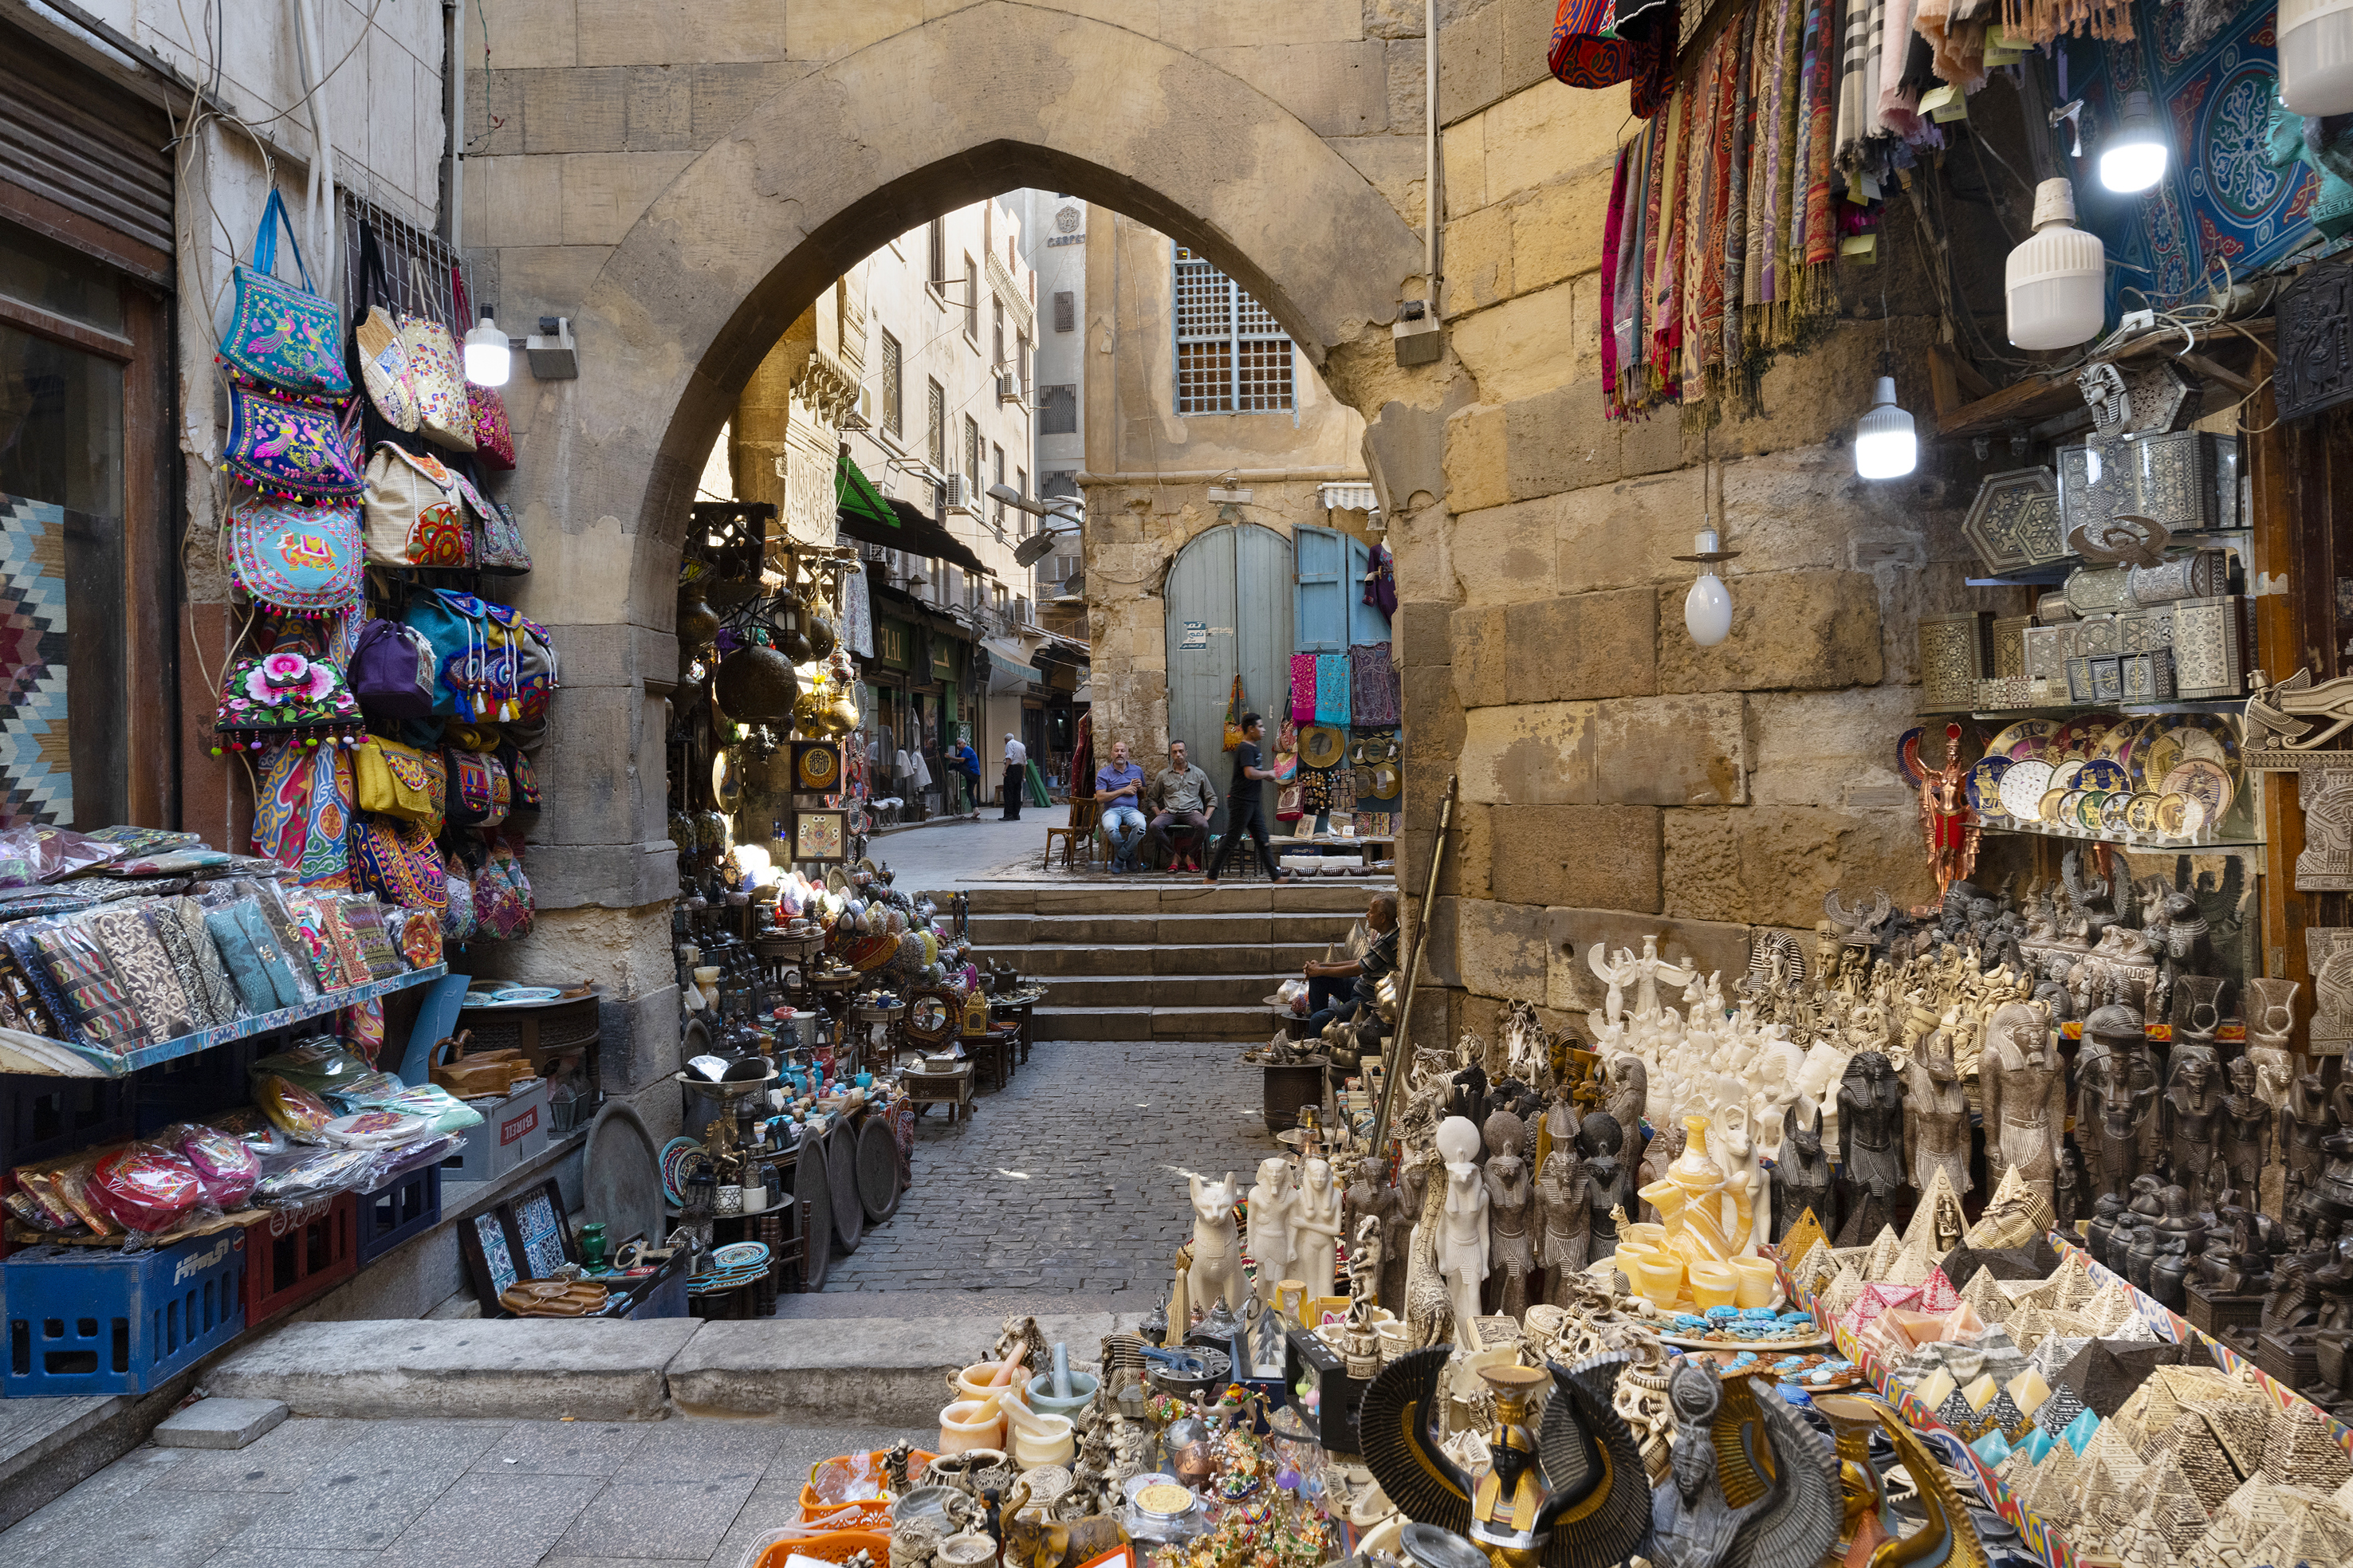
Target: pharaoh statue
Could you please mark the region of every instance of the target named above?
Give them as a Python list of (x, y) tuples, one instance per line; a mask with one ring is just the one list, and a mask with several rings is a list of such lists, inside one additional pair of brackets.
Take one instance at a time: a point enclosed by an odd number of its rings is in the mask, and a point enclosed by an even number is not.
[(2052, 1043), (2048, 1011), (2036, 1004), (2012, 1001), (1997, 1007), (1989, 1023), (1979, 1068), (1989, 1181), (1998, 1188), (2003, 1176), (2015, 1168), (2026, 1184), (2039, 1190), (2047, 1203), (2052, 1203), (2066, 1111), (2064, 1068)]

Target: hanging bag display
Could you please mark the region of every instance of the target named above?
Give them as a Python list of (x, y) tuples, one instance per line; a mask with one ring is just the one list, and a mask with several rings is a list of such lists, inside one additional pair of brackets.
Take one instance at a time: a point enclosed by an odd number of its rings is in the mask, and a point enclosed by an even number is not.
[[(409, 363), (408, 383), (417, 403), (419, 433), (437, 445), (457, 452), (473, 452), (476, 443), (465, 390), (461, 359), (448, 328), (437, 319), (403, 313), (400, 327), (401, 342)], [(412, 258), (410, 265), (411, 282), (420, 307), (431, 298), (417, 263)]]
[(512, 806), (512, 784), (502, 763), (494, 754), (452, 747), (443, 749), (447, 775), (446, 799), (448, 823), (455, 826), (496, 827), (504, 822)]
[[(301, 397), (340, 400), (350, 395), (351, 384), (342, 353), (338, 314), (335, 306), (313, 289), (281, 198), (273, 185), (266, 203), (255, 241), (253, 264), (235, 267), (233, 316), (218, 347), (221, 359), (248, 379)], [(283, 226), (300, 275), (299, 286), (275, 277), (278, 231)]]
[(259, 750), (271, 742), (294, 741), (309, 745), (351, 743), (361, 730), (360, 709), (335, 661), (308, 649), (286, 644), (269, 654), (236, 658), (227, 667), (216, 724), (227, 745)]
[(443, 855), (432, 833), (423, 824), (364, 814), (354, 819), (351, 832), (353, 850), (363, 885), (388, 903), (440, 913), (447, 906), (448, 889)]
[[(508, 472), (515, 467), (515, 450), (501, 393), (493, 387), (480, 384), (468, 378), (463, 386), (475, 435), (477, 458), (485, 468)], [(473, 318), (469, 296), (459, 268), (453, 262), (450, 269), (455, 317), (459, 331), (469, 330)]]
[(1243, 744), (1246, 739), (1240, 722), (1245, 697), (1243, 682), (1238, 672), (1232, 682), (1228, 710), (1224, 721), (1222, 749), (1229, 752)]
[(406, 619), (433, 646), (438, 689), (434, 711), (470, 722), (537, 722), (560, 679), (554, 647), (544, 628), (514, 609), (452, 590), (434, 588), (412, 597)]
[(341, 422), (334, 411), (322, 405), (271, 396), (233, 381), (229, 388), (230, 419), (223, 468), (268, 495), (311, 504), (357, 500), (364, 486)]
[(364, 581), (360, 508), (347, 501), (302, 506), (236, 484), (225, 524), (233, 580), (248, 597), (269, 608), (303, 616), (329, 616), (354, 607), (362, 601)]
[(400, 568), (466, 568), (473, 564), (471, 531), (455, 475), (428, 451), (413, 452), (385, 441), (377, 446), (367, 465), (364, 516), (368, 563)]
[(477, 936), (480, 927), (475, 907), (474, 881), (478, 874), (462, 857), (450, 857), (446, 859), (445, 873), (447, 899), (439, 918), (440, 929), (445, 941), (461, 942)]
[(446, 817), (446, 773), (440, 759), (432, 753), (375, 736), (367, 736), (353, 751), (353, 766), (358, 806), (363, 810), (421, 824), (438, 836)]
[(512, 512), (503, 502), (490, 500), (463, 473), (454, 473), (458, 488), (474, 524), (475, 566), (486, 574), (510, 575), (526, 574), (532, 570), (532, 560)]
[(413, 433), (419, 427), (417, 400), (409, 384), (409, 360), (397, 326), (381, 300), (390, 293), (384, 271), (380, 248), (372, 224), (361, 222), (361, 279), (367, 303), (353, 323), (353, 338), (362, 384), (380, 416), (403, 433)]
[(371, 718), (382, 720), (427, 719), (434, 712), (437, 690), (435, 660), (431, 645), (420, 633), (401, 622), (378, 619), (364, 623), (356, 636), (349, 668), (349, 683), (363, 710)]

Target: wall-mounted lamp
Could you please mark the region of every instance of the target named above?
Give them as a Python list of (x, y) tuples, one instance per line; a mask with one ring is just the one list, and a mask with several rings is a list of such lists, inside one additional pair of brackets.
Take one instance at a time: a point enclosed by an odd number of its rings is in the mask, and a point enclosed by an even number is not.
[(465, 334), (463, 353), (464, 371), (468, 381), (480, 385), (494, 387), (505, 385), (511, 374), (512, 354), (506, 335), (494, 322), (494, 307), (485, 303), (479, 322)]

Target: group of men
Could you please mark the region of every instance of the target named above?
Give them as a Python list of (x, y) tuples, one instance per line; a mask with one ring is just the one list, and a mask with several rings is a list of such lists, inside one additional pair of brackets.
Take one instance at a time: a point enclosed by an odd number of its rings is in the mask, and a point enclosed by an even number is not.
[[(1172, 871), (1202, 871), (1200, 854), (1209, 839), (1209, 820), (1219, 808), (1219, 797), (1207, 772), (1189, 761), (1185, 742), (1171, 742), (1167, 766), (1148, 780), (1123, 741), (1113, 743), (1110, 762), (1098, 769), (1094, 798), (1101, 806), (1103, 829), (1113, 851), (1112, 870), (1122, 874), (1147, 869), (1139, 854), (1147, 840), (1163, 853)], [(1233, 774), (1225, 799), (1229, 826), (1207, 868), (1205, 881), (1218, 882), (1237, 847), (1248, 835), (1270, 880), (1288, 880), (1289, 873), (1279, 870), (1271, 853), (1262, 784), (1275, 774), (1265, 766), (1259, 744), (1264, 727), (1262, 717), (1252, 712), (1242, 717), (1243, 742), (1233, 749)], [(1178, 826), (1192, 829), (1191, 854), (1179, 853), (1169, 834)]]

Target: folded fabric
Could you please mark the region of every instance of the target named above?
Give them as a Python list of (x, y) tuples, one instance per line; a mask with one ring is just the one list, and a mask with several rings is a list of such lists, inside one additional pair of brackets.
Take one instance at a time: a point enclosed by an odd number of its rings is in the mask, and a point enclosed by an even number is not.
[(206, 921), (206, 910), (195, 899), (183, 897), (167, 900), (165, 908), (157, 911), (160, 919), (174, 920), (185, 933), (194, 972), (183, 975), (184, 989), (203, 994), (205, 1009), (212, 1014), (216, 1024), (232, 1023), (243, 1011), (241, 998)]
[[(233, 913), (253, 946), (259, 964), (271, 984), (277, 1008), (293, 1008), (316, 996), (315, 984), (309, 984), (308, 963), (290, 951), (288, 943), (275, 931), (258, 900), (248, 900), (235, 905)], [(304, 963), (301, 970), (295, 968), (297, 963)]]
[(1315, 715), (1316, 673), (1316, 656), (1309, 653), (1296, 653), (1291, 656), (1290, 717), (1294, 723), (1304, 724), (1314, 721)]
[(1345, 654), (1315, 655), (1314, 705), (1314, 719), (1316, 723), (1344, 727), (1350, 724), (1350, 662)]
[(263, 963), (253, 937), (237, 913), (242, 904), (204, 911), (206, 928), (237, 994), (245, 1014), (266, 1014), (278, 1008), (277, 990)]
[(135, 905), (120, 905), (91, 912), (86, 920), (145, 1026), (148, 1038), (158, 1043), (188, 1034), (197, 1026), (189, 1001), (174, 973), (168, 955), (153, 930)]

